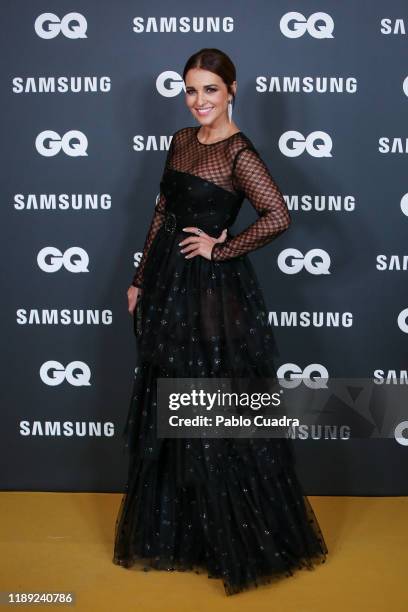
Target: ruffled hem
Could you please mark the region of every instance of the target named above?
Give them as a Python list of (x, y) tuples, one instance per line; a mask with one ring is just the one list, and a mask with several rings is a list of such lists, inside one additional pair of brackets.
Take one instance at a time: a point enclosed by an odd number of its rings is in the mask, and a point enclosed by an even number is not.
[[(115, 537), (114, 563), (128, 569), (175, 571), (192, 571), (222, 580), (226, 594), (231, 595), (292, 575), (296, 569), (314, 569), (317, 563), (324, 563), (328, 550), (314, 512), (297, 479), (286, 443), (269, 447), (267, 439), (264, 446), (256, 447), (254, 454), (239, 450), (221, 477), (194, 474), (195, 470), (214, 460), (214, 453), (207, 462), (207, 456), (184, 458), (186, 470), (180, 469), (180, 448), (168, 447), (167, 453), (160, 454), (158, 460), (131, 462), (128, 482), (118, 515)], [(218, 447), (214, 450), (223, 452), (224, 461), (227, 466), (231, 448), (220, 446), (217, 440)], [(193, 478), (188, 468), (193, 468)], [(204, 452), (197, 446), (197, 452)]]
[(315, 571), (318, 566), (326, 562), (328, 552), (326, 548), (325, 550), (310, 557), (304, 557), (296, 561), (296, 563), (289, 564), (286, 569), (277, 570), (273, 570), (268, 573), (258, 575), (239, 584), (230, 583), (226, 578), (227, 571), (212, 572), (203, 564), (191, 563), (184, 561), (177, 561), (166, 558), (155, 559), (148, 557), (140, 557), (135, 555), (129, 559), (123, 560), (115, 555), (112, 560), (114, 564), (133, 571), (138, 571), (149, 572), (153, 570), (160, 571), (194, 572), (198, 575), (203, 575), (210, 579), (222, 579), (225, 594), (229, 596), (237, 594), (263, 586), (268, 585), (293, 576), (301, 570)]

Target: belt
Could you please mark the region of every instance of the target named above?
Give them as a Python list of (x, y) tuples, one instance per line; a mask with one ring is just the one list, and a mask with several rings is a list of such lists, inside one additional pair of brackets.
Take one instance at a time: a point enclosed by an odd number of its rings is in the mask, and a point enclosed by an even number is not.
[[(178, 227), (180, 229), (187, 225), (200, 225), (200, 223), (203, 223), (208, 226), (210, 221), (207, 213), (198, 216), (194, 219), (191, 218), (191, 216), (181, 215), (177, 215), (174, 213), (166, 210), (164, 217), (164, 230), (169, 233), (174, 233)], [(221, 228), (230, 226), (230, 222), (225, 219), (220, 219), (220, 226)], [(217, 225), (213, 225), (213, 229), (217, 234)], [(212, 225), (215, 220), (214, 217), (211, 221)], [(221, 232), (221, 229), (218, 230)]]
[(165, 215), (164, 223), (164, 227), (165, 231), (169, 233), (173, 233), (176, 229), (177, 225), (177, 218), (175, 214), (175, 213), (170, 212), (166, 212)]

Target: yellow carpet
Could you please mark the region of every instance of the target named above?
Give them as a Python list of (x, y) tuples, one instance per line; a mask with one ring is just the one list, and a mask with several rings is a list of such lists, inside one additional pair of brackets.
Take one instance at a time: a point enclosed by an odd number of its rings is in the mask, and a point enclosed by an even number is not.
[(293, 576), (253, 590), (227, 597), (220, 580), (188, 572), (141, 571), (127, 570), (112, 563), (114, 527), (122, 494), (3, 492), (1, 496), (1, 549), (0, 591), (74, 591), (76, 598), (76, 606), (35, 606), (44, 609), (70, 609), (79, 611), (190, 612), (240, 611), (297, 612), (333, 612), (337, 611), (404, 612), (408, 610), (407, 579), (408, 555), (408, 497), (309, 497), (324, 535), (329, 551), (326, 562), (312, 571), (300, 570)]

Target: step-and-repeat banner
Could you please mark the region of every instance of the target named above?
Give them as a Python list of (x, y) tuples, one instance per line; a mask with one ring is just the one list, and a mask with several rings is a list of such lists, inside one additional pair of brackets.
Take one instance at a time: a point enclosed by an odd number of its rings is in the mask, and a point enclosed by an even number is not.
[[(255, 0), (189, 2), (141, 1), (23, 2), (19, 0), (4, 5), (1, 63), (2, 129), (1, 233), (2, 295), (2, 466), (0, 487), (13, 490), (119, 491), (124, 484), (127, 460), (121, 436), (130, 400), (137, 352), (126, 292), (139, 263), (146, 233), (151, 219), (171, 134), (185, 126), (198, 125), (186, 106), (182, 69), (189, 56), (205, 46), (223, 49), (236, 64), (238, 87), (233, 119), (256, 146), (281, 189), (291, 211), (292, 225), (282, 237), (249, 256), (261, 281), (279, 351), (279, 375), (302, 385), (302, 376), (325, 380), (338, 377), (365, 378), (380, 386), (407, 384), (408, 359), (408, 202), (407, 157), (408, 74), (407, 69), (408, 13), (402, 0), (390, 4), (327, 0), (322, 3)], [(347, 427), (304, 427), (294, 441), (298, 472), (308, 494), (407, 494), (406, 468), (408, 422), (401, 422), (398, 436), (354, 439)], [(246, 201), (232, 232), (238, 232), (256, 218), (255, 210)], [(356, 396), (351, 389), (342, 399), (345, 409), (352, 407)], [(377, 414), (367, 415), (374, 429), (379, 426)]]

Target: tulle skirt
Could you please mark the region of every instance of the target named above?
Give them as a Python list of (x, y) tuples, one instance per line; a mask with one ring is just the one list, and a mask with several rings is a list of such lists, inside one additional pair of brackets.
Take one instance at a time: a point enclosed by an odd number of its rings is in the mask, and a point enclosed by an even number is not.
[(328, 551), (315, 515), (295, 473), (295, 459), (290, 440), (283, 438), (157, 438), (157, 379), (165, 377), (274, 377), (277, 348), (267, 317), (267, 311), (255, 272), (246, 256), (223, 262), (212, 262), (200, 256), (185, 260), (176, 244), (186, 237), (184, 233), (159, 231), (146, 264), (144, 289), (135, 316), (138, 352), (138, 361), (133, 390), (123, 434), (123, 442), (129, 456), (128, 476), (116, 523), (113, 562), (126, 568), (191, 571), (222, 579), (226, 595), (230, 595), (293, 573), (294, 569), (309, 568), (324, 562)]

